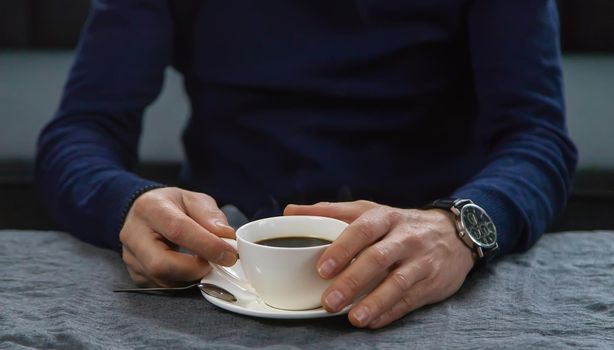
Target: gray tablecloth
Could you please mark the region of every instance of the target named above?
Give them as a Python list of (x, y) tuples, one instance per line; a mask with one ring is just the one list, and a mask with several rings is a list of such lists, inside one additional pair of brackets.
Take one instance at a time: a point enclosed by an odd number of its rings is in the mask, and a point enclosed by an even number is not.
[(447, 302), (421, 309), (380, 331), (354, 329), (344, 317), (310, 320), (270, 320), (247, 317), (216, 308), (196, 293), (179, 296), (159, 296), (111, 293), (112, 288), (129, 286), (131, 283), (119, 256), (113, 252), (96, 248), (78, 241), (65, 233), (50, 232), (0, 231), (0, 348), (200, 348), (223, 349), (261, 348), (272, 349), (299, 348), (314, 349), (497, 348), (521, 349), (526, 348), (614, 348), (614, 232), (591, 232), (548, 234), (530, 251), (522, 255), (507, 256), (487, 269), (471, 275), (459, 293)]

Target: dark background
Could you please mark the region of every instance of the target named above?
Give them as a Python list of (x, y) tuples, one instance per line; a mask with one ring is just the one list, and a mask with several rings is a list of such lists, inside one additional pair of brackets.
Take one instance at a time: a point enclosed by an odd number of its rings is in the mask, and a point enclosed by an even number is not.
[[(90, 4), (90, 0), (0, 0), (0, 47), (25, 48), (73, 48), (78, 40), (80, 29), (86, 18)], [(614, 0), (557, 0), (561, 16), (563, 47), (566, 52), (582, 52), (589, 51), (614, 52)]]
[[(50, 118), (60, 93), (62, 80), (69, 66), (71, 51), (78, 40), (80, 29), (86, 19), (90, 4), (88, 0), (0, 0), (0, 228), (41, 229), (52, 229), (56, 228), (39, 203), (32, 179), (32, 162), (35, 137), (45, 121)], [(580, 150), (580, 166), (568, 208), (551, 229), (555, 231), (577, 229), (614, 229), (614, 140), (609, 136), (614, 126), (614, 100), (606, 96), (614, 97), (614, 0), (559, 0), (559, 5), (569, 112), (570, 131)], [(183, 124), (187, 110), (185, 99), (181, 96), (180, 77), (170, 71), (167, 76), (167, 91), (152, 110), (150, 126), (146, 128), (141, 148), (145, 156), (138, 171), (144, 176), (172, 184), (178, 171), (181, 154), (177, 127), (166, 127), (165, 123)], [(38, 102), (47, 104), (39, 110), (21, 107)], [(168, 120), (167, 114), (177, 115), (175, 119)], [(174, 131), (163, 134), (168, 128)]]

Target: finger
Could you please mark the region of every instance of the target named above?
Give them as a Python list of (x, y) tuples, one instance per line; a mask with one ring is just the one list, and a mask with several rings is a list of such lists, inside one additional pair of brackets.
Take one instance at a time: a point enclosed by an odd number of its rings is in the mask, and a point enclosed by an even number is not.
[[(134, 255), (130, 254), (123, 260), (126, 262), (128, 272), (131, 278), (136, 285), (142, 288), (157, 287), (169, 287), (174, 286), (178, 284), (183, 284), (180, 282), (193, 281), (201, 277), (193, 278), (189, 278), (189, 277), (185, 280), (181, 280), (176, 282), (171, 280), (160, 280), (156, 281), (153, 277), (150, 277), (145, 274), (145, 271)], [(131, 266), (139, 266), (135, 269), (130, 267)]]
[(407, 263), (402, 265), (390, 273), (386, 279), (374, 290), (366, 297), (353, 307), (349, 314), (350, 321), (354, 326), (361, 327), (365, 327), (393, 308), (397, 304), (401, 301), (404, 295), (417, 283), (428, 277), (427, 270), (416, 263)]
[[(366, 291), (367, 287), (372, 286), (375, 280), (384, 273), (387, 273), (389, 268), (402, 259), (407, 257), (407, 252), (404, 245), (398, 240), (390, 237), (395, 237), (394, 233), (389, 233), (389, 237), (376, 243), (371, 246), (362, 252), (359, 257), (339, 275), (327, 290), (323, 294), (322, 302), (327, 310), (336, 312), (352, 302), (361, 292)], [(363, 304), (363, 308), (354, 311), (357, 320), (361, 320), (362, 323), (367, 323), (366, 318), (370, 318), (369, 304)]]
[(159, 287), (161, 287), (143, 275), (137, 272), (132, 270), (128, 270), (128, 272), (131, 278), (135, 285), (142, 288)]
[(193, 281), (199, 279), (210, 271), (210, 267), (208, 262), (197, 256), (182, 253), (174, 251), (160, 240), (156, 239), (144, 239), (138, 245), (134, 245), (130, 248), (140, 265), (142, 270), (137, 270), (140, 274), (144, 275), (151, 280), (157, 285), (164, 286), (171, 286), (179, 283)]
[(391, 211), (384, 207), (378, 207), (368, 211), (349, 225), (342, 233), (325, 251), (320, 258), (317, 265), (319, 274), (324, 278), (332, 278), (340, 271), (360, 252), (388, 233), (392, 227), (394, 222), (387, 213)]
[(132, 280), (137, 286), (142, 287), (151, 287), (155, 284), (152, 282), (141, 273), (142, 269), (141, 265), (136, 258), (130, 251), (126, 246), (123, 246), (122, 253), (122, 258), (126, 266), (126, 268)]
[(221, 265), (230, 266), (236, 262), (237, 258), (237, 254), (234, 248), (206, 229), (177, 208), (169, 207), (161, 207), (162, 209), (157, 208), (148, 218), (149, 223), (152, 229), (163, 236), (170, 241), (194, 253), (207, 261), (211, 261)]
[(334, 203), (328, 202), (322, 202), (312, 205), (301, 205), (289, 204), (284, 211), (284, 215), (309, 215), (331, 217), (350, 223), (355, 220), (366, 211), (378, 205), (376, 203), (362, 200), (358, 201), (350, 202), (338, 202)]
[(213, 198), (205, 194), (185, 191), (185, 194), (182, 194), (182, 200), (186, 214), (206, 229), (218, 236), (226, 238), (235, 239), (235, 231), (228, 223), (226, 216), (219, 208)]
[(429, 299), (432, 291), (429, 280), (422, 280), (414, 285), (389, 311), (385, 312), (377, 318), (372, 321), (371, 322), (368, 327), (374, 329), (383, 327), (413, 311), (433, 302)]
[(126, 245), (122, 245), (122, 259), (128, 270), (137, 272), (138, 271), (142, 271), (143, 269), (140, 263), (136, 258), (130, 249)]

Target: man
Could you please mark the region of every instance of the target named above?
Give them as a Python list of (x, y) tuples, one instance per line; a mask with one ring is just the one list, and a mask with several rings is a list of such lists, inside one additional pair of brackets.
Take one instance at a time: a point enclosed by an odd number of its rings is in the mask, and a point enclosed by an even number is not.
[[(317, 267), (324, 278), (338, 277), (321, 298), (326, 309), (333, 312), (343, 308), (376, 277), (387, 276), (378, 287), (350, 310), (349, 319), (354, 326), (379, 328), (424, 305), (441, 301), (456, 293), (471, 269), (494, 255), (524, 250), (534, 243), (566, 202), (576, 162), (576, 150), (566, 133), (555, 1), (551, 0), (339, 1), (207, 1), (192, 10), (177, 10), (186, 3), (157, 0), (97, 0), (82, 37), (57, 115), (40, 135), (36, 174), (45, 200), (54, 216), (73, 234), (96, 245), (119, 248), (133, 280), (140, 285), (175, 285), (198, 279), (209, 271), (208, 261), (231, 266), (236, 260), (236, 252), (219, 238), (235, 236), (219, 206), (232, 203), (252, 218), (281, 214), (323, 215), (342, 219), (352, 224), (321, 258)], [(135, 165), (143, 111), (159, 94), (165, 67), (172, 63), (183, 75), (193, 111), (183, 137), (187, 159), (180, 178), (184, 189), (163, 187), (128, 171)], [(177, 252), (177, 245), (195, 254)]]

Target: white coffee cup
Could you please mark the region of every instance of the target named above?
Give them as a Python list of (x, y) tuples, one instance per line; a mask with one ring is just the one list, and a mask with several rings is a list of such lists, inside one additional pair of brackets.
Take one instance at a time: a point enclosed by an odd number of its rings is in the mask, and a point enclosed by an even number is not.
[(321, 306), (321, 297), (325, 289), (330, 285), (331, 281), (322, 279), (317, 272), (317, 262), (323, 252), (331, 244), (308, 247), (279, 247), (269, 246), (256, 243), (264, 240), (285, 237), (312, 237), (334, 241), (343, 231), (347, 227), (347, 223), (332, 218), (313, 216), (280, 216), (267, 218), (251, 222), (241, 227), (236, 231), (237, 249), (239, 253), (241, 266), (248, 281), (261, 299), (270, 306), (281, 309), (290, 310), (302, 310), (313, 309)]

